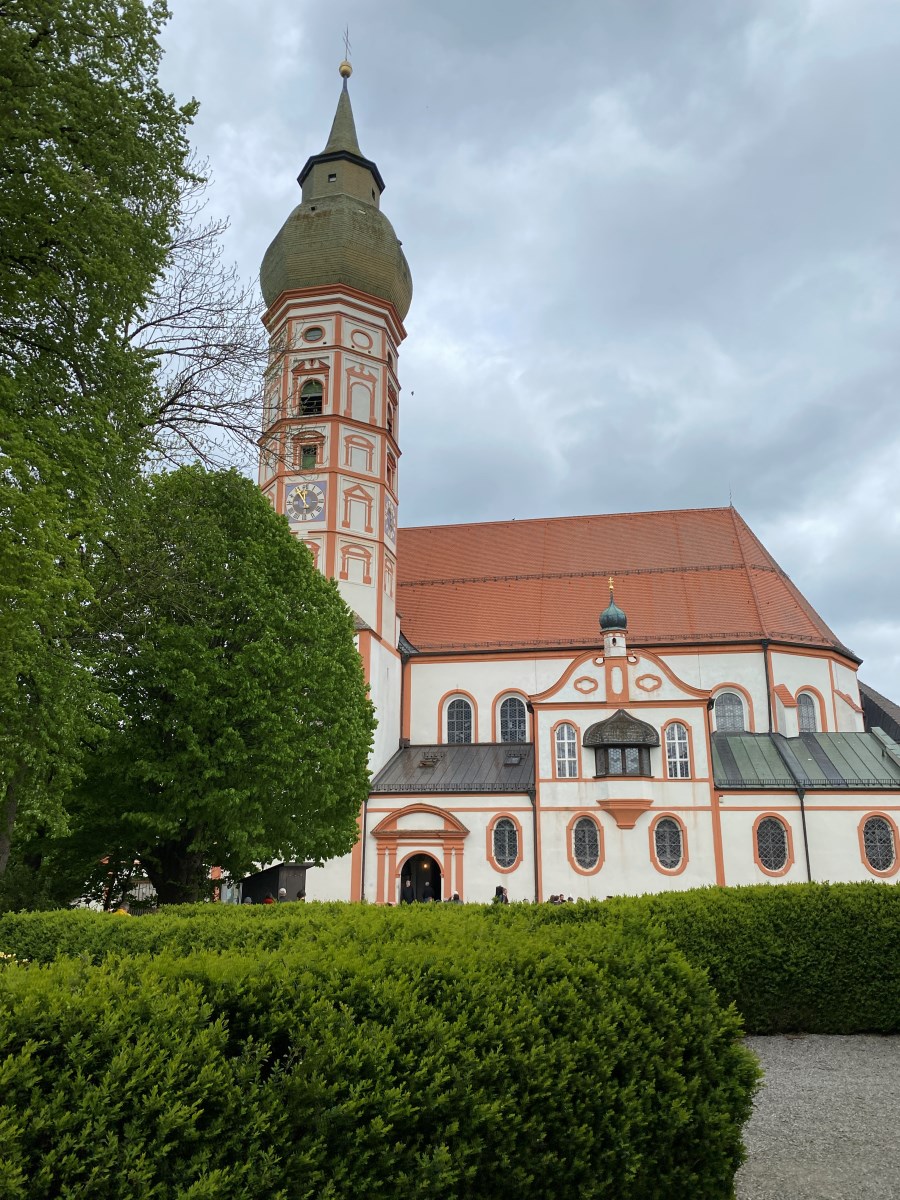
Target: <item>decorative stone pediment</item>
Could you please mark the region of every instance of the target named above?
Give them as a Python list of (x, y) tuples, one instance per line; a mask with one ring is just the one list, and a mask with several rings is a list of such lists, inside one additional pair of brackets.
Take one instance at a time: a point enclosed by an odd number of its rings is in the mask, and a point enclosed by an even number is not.
[(591, 725), (585, 733), (583, 743), (584, 747), (607, 746), (659, 746), (660, 742), (659, 731), (652, 726), (636, 718), (623, 709), (619, 710), (606, 720)]

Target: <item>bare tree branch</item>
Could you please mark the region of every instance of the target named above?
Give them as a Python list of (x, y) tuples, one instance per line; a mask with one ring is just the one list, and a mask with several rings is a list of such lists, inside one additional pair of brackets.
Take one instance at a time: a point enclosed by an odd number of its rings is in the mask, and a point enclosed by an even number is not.
[(242, 282), (234, 265), (223, 262), (222, 238), (229, 225), (226, 220), (202, 220), (206, 202), (205, 164), (193, 164), (184, 187), (179, 224), (175, 232), (165, 272), (144, 311), (126, 333), (127, 340), (155, 360), (158, 404), (152, 416), (156, 458), (174, 464), (198, 459), (209, 466), (251, 466), (257, 462), (262, 408), (262, 379), (266, 361), (266, 335), (260, 319), (262, 306), (255, 283)]

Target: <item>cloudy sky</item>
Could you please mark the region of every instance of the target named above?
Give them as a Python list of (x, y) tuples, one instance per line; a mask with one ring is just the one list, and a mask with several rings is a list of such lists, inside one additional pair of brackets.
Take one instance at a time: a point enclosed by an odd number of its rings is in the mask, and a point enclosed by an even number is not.
[(343, 27), (349, 23), (354, 72), (350, 87), (362, 152), (377, 162), (388, 186), (382, 204), (404, 245), (415, 288), (400, 365), (402, 384), (401, 518), (405, 525), (734, 504), (825, 619), (864, 662), (860, 677), (900, 701), (900, 6), (893, 0), (486, 0), (349, 0), (340, 6), (297, 0), (268, 0), (264, 11), (245, 0), (172, 0), (163, 80), (179, 99), (200, 99), (194, 142), (213, 167), (213, 208), (231, 219), (228, 253), (253, 277), (266, 247), (300, 196), (295, 177), (306, 158), (324, 147), (339, 92)]

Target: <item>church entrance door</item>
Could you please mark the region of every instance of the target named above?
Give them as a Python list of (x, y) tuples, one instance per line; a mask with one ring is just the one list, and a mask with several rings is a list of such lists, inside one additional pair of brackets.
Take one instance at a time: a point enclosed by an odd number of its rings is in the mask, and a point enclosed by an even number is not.
[(431, 855), (419, 854), (408, 858), (401, 869), (400, 892), (402, 896), (407, 879), (411, 882), (413, 894), (416, 901), (422, 902), (428, 900), (441, 901), (441, 871), (437, 862)]

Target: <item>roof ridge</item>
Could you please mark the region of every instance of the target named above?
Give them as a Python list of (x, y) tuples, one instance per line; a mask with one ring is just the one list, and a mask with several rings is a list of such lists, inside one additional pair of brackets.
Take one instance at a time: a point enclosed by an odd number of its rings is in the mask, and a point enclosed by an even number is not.
[[(748, 561), (740, 531), (737, 524), (737, 511), (731, 505), (729, 509), (731, 516), (735, 537), (741, 557), (743, 561), (760, 628), (768, 639), (769, 633), (768, 627), (763, 615), (751, 565)], [(749, 529), (745, 522), (741, 522), (745, 529), (750, 532), (757, 544), (761, 545)]]
[(459, 529), (477, 527), (509, 525), (515, 524), (519, 525), (574, 522), (610, 517), (630, 517), (672, 515), (692, 513), (722, 513), (730, 511), (727, 506), (711, 506), (668, 509), (636, 510), (625, 512), (586, 513), (574, 515), (548, 517), (514, 518), (464, 522), (451, 522), (413, 526), (405, 525), (400, 527), (400, 532), (434, 529)]

